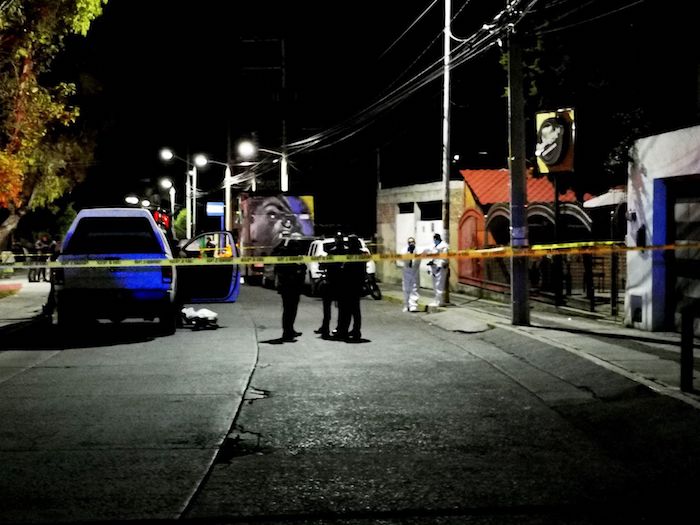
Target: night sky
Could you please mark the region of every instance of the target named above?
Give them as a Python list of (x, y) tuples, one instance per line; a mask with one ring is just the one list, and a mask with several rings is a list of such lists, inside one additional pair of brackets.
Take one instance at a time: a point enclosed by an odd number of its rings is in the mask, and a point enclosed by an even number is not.
[[(184, 164), (164, 165), (157, 156), (160, 148), (167, 145), (181, 156), (202, 152), (219, 161), (227, 160), (227, 142), (255, 136), (262, 148), (280, 149), (283, 115), (290, 144), (341, 124), (397, 85), (442, 58), (443, 1), (439, 1), (402, 39), (398, 38), (432, 2), (428, 0), (359, 0), (344, 3), (315, 1), (134, 1), (110, 0), (101, 18), (95, 21), (87, 38), (73, 39), (56, 68), (79, 80), (84, 123), (99, 132), (97, 158), (86, 182), (69, 196), (79, 206), (121, 204), (127, 192), (147, 193), (165, 174), (176, 181), (180, 203), (184, 197)], [(605, 190), (610, 183), (599, 166), (605, 154), (607, 130), (620, 125), (612, 116), (632, 100), (647, 109), (657, 127), (671, 128), (697, 118), (697, 69), (672, 67), (663, 54), (671, 49), (698, 62), (685, 17), (661, 7), (661, 2), (548, 0), (541, 2), (527, 22), (529, 36), (544, 31), (548, 65), (568, 64), (570, 73), (562, 86), (542, 81), (539, 93), (529, 101), (528, 111), (575, 105), (581, 120), (577, 129), (585, 157), (577, 157), (592, 191)], [(316, 195), (317, 223), (342, 226), (367, 237), (374, 233), (374, 201), (377, 176), (385, 186), (441, 180), (441, 79), (437, 79), (373, 120), (371, 125), (339, 143), (327, 144), (290, 156), (290, 193)], [(504, 95), (507, 78), (497, 46), (452, 71), (452, 152), (461, 154), (460, 168), (505, 167), (507, 151), (507, 101)], [(486, 22), (503, 6), (490, 0), (453, 1), (453, 33), (465, 37)], [(201, 189), (211, 193), (203, 199), (221, 200), (222, 167), (212, 166), (200, 173)], [(281, 89), (280, 39), (284, 39), (286, 59), (286, 90)], [(674, 118), (668, 118), (669, 99), (679, 104)], [(274, 184), (278, 172), (272, 171), (262, 177)], [(600, 98), (601, 82), (610, 98)], [(650, 56), (657, 70), (646, 68)]]

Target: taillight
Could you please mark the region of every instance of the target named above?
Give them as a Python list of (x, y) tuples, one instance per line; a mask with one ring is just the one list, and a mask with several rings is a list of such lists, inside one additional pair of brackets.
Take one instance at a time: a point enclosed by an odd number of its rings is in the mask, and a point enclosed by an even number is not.
[(64, 284), (64, 269), (62, 268), (55, 268), (51, 270), (51, 279), (54, 284)]
[(172, 283), (173, 277), (173, 267), (170, 265), (161, 266), (162, 281), (165, 283)]

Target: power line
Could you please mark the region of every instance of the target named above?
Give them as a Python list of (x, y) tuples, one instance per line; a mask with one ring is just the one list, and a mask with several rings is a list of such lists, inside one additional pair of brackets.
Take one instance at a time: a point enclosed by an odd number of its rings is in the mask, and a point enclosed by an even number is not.
[(547, 34), (564, 30), (598, 20), (600, 19), (617, 13), (635, 6), (644, 2), (646, 0), (637, 0), (631, 3), (613, 10), (603, 13), (593, 17), (563, 26), (547, 30), (539, 31), (538, 30), (537, 34)]
[[(329, 147), (352, 137), (373, 123), (374, 118), (397, 105), (429, 83), (442, 76), (441, 58), (391, 92), (345, 121), (315, 135), (287, 145), (290, 155), (303, 152), (316, 151)], [(485, 24), (454, 49), (453, 68), (463, 64), (484, 52), (498, 42), (502, 34), (520, 22), (532, 9), (538, 0), (531, 0), (523, 10), (519, 9), (524, 0), (513, 0), (493, 18), (490, 24)]]
[(379, 56), (378, 60), (381, 60), (401, 39), (422, 19), (430, 10), (434, 6), (435, 6), (438, 0), (433, 0), (433, 2), (418, 16), (400, 36)]
[[(400, 75), (399, 74), (396, 78), (383, 92), (386, 93), (403, 78), (440, 38), (442, 35), (443, 31), (439, 31), (431, 41), (423, 50)], [(453, 16), (451, 20), (453, 22), (456, 18), (467, 6), (472, 0), (466, 0), (461, 7)], [(467, 41), (467, 39), (458, 39), (458, 41), (463, 42)], [(441, 62), (441, 60), (437, 62)]]

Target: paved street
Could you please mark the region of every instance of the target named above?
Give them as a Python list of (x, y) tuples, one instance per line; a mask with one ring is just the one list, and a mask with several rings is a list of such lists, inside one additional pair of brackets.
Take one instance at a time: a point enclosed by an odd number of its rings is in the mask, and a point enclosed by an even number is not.
[(141, 323), (89, 326), (65, 340), (39, 325), (5, 335), (2, 346), (15, 348), (0, 353), (0, 464), (4, 465), (0, 483), (0, 522), (39, 522), (173, 518), (179, 514), (207, 470), (230, 427), (256, 359), (254, 322), (239, 304), (219, 309), (221, 328), (216, 331), (179, 330), (173, 337), (158, 337), (155, 325)]
[[(274, 309), (255, 311), (261, 340), (259, 362), (250, 384), (256, 394), (243, 407), (233, 435), (208, 478), (186, 513), (187, 517), (231, 516), (245, 521), (261, 515), (274, 520), (356, 519), (362, 522), (424, 521), (498, 523), (595, 523), (615, 515), (620, 520), (668, 514), (698, 487), (699, 455), (688, 438), (700, 430), (700, 412), (654, 393), (630, 380), (564, 351), (504, 329), (491, 329), (471, 334), (451, 332), (422, 321), (421, 314), (402, 314), (397, 304), (364, 300), (366, 344), (329, 342), (305, 335), (296, 343), (276, 345), (263, 342), (278, 334)], [(306, 333), (317, 322), (318, 310), (303, 308), (301, 326)]]
[(0, 522), (39, 522), (150, 519), (220, 522), (375, 523), (542, 523), (662, 522), (689, 506), (700, 485), (700, 453), (694, 443), (700, 427), (700, 412), (691, 404), (646, 388), (643, 375), (627, 377), (554, 344), (555, 339), (584, 347), (618, 348), (619, 332), (595, 336), (531, 327), (528, 333), (506, 328), (496, 310), (468, 310), (466, 305), (432, 313), (403, 314), (397, 302), (363, 299), (363, 342), (353, 344), (322, 340), (312, 332), (320, 323), (321, 301), (302, 296), (297, 328), (304, 333), (296, 342), (281, 343), (280, 298), (274, 291), (246, 286), (236, 304), (209, 306), (220, 314), (220, 329), (212, 331), (179, 330), (173, 337), (159, 337), (147, 323), (99, 324), (64, 340), (37, 326), (4, 333), (0, 361), (0, 460), (2, 464)]

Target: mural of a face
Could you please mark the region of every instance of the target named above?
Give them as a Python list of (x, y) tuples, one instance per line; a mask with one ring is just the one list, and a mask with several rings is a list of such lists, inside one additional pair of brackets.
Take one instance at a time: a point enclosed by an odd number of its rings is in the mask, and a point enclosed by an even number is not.
[(297, 233), (303, 235), (313, 235), (313, 219), (306, 203), (298, 197), (276, 195), (272, 196), (257, 198), (252, 207), (252, 220), (250, 230), (251, 241), (258, 249), (257, 254), (268, 254), (280, 239), (281, 234), (288, 234)]

